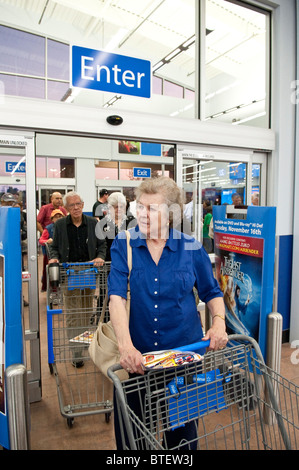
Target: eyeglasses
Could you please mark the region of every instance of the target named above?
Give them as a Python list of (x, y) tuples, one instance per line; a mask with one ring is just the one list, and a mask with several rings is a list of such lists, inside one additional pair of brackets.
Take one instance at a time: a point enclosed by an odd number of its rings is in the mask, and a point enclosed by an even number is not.
[(79, 203), (73, 203), (68, 205), (68, 208), (71, 209), (75, 208), (76, 207), (81, 207), (83, 203), (81, 202), (77, 202)]

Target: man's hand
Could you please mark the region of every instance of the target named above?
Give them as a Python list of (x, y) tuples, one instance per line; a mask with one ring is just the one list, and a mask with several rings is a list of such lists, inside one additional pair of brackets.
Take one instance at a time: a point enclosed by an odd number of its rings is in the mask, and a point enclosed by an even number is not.
[(103, 259), (99, 258), (94, 258), (96, 259), (92, 260), (92, 262), (94, 265), (95, 266), (103, 266), (105, 262)]

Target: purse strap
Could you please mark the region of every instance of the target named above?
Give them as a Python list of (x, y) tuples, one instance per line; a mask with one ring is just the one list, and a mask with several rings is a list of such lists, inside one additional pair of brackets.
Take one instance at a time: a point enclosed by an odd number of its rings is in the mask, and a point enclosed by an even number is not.
[[(130, 275), (132, 267), (132, 249), (130, 243), (130, 234), (128, 230), (126, 230), (125, 233), (126, 233), (127, 245), (127, 261), (129, 269), (129, 277), (130, 279)], [(128, 283), (128, 290), (129, 288), (129, 281)]]
[[(128, 230), (125, 231), (127, 243), (127, 261), (129, 269), (129, 274), (128, 278), (127, 291), (130, 297), (130, 284), (129, 280), (131, 272), (132, 266), (132, 248), (130, 244), (130, 234)], [(99, 321), (100, 322), (102, 322), (104, 318), (105, 313), (108, 303), (108, 296), (107, 287), (105, 297), (103, 303), (101, 314)]]

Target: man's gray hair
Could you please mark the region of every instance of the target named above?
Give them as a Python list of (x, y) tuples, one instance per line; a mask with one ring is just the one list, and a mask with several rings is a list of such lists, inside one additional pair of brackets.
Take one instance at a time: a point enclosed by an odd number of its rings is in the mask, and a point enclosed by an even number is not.
[(63, 196), (63, 203), (65, 207), (67, 206), (67, 202), (68, 198), (74, 197), (75, 196), (79, 197), (81, 202), (84, 202), (81, 196), (81, 195), (74, 191), (71, 191), (67, 193)]

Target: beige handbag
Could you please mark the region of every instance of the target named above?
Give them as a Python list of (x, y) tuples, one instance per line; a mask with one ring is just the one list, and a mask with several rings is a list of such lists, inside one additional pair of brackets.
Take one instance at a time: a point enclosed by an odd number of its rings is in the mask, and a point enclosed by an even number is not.
[[(117, 341), (111, 321), (104, 322), (104, 317), (108, 301), (108, 294), (106, 293), (97, 329), (89, 347), (89, 354), (94, 363), (106, 377), (108, 377), (107, 372), (108, 368), (116, 363), (119, 363), (120, 357)], [(130, 244), (130, 235), (128, 231), (126, 231), (127, 243), (128, 264), (129, 270), (129, 278), (132, 266), (132, 250)], [(130, 291), (129, 280), (128, 282), (126, 308), (129, 321), (130, 311)], [(128, 374), (125, 370), (121, 370), (116, 372), (120, 380), (125, 380), (128, 378)]]

